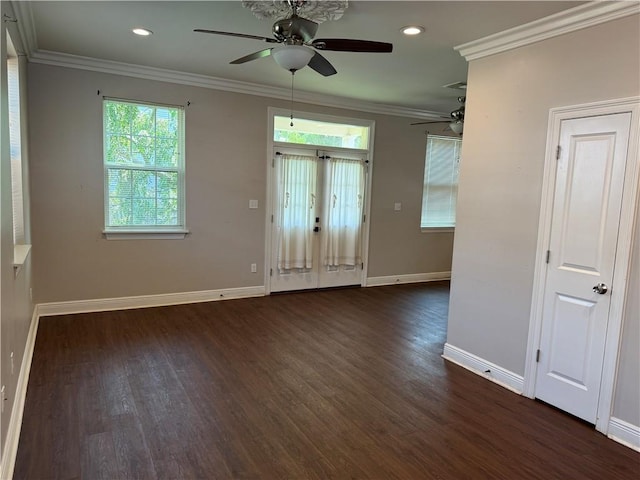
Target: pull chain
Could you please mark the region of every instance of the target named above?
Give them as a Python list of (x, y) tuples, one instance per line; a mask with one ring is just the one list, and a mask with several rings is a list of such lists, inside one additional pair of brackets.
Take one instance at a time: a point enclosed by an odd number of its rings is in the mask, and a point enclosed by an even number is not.
[(291, 104), (290, 111), (291, 109), (290, 116), (290, 121), (291, 119), (290, 126), (292, 127), (294, 126), (293, 119), (293, 112), (294, 92), (294, 80), (295, 70), (291, 70), (292, 77), (291, 78)]

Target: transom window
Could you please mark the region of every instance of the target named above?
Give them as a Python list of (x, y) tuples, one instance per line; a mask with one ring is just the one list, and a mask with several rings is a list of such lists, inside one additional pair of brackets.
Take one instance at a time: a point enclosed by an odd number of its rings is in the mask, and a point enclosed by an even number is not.
[(184, 229), (184, 111), (183, 107), (139, 103), (105, 98), (103, 106), (104, 118), (105, 214), (105, 231), (159, 231), (173, 231)]
[(290, 143), (364, 150), (368, 150), (369, 132), (369, 126), (359, 125), (351, 125), (344, 123), (338, 123), (300, 118), (295, 118), (293, 127), (290, 117), (275, 115), (273, 141)]

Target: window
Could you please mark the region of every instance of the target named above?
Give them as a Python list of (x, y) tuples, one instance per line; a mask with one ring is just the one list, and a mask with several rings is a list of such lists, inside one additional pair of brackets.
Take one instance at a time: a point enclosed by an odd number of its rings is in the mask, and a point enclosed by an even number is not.
[(455, 216), (461, 143), (460, 139), (452, 137), (436, 136), (429, 135), (427, 141), (421, 223), (421, 228), (430, 230), (439, 229), (448, 230), (455, 228)]
[(17, 273), (26, 260), (30, 250), (27, 240), (28, 235), (26, 231), (25, 221), (24, 188), (22, 154), (23, 124), (21, 118), (21, 95), (20, 62), (10, 37), (7, 32), (7, 56), (6, 60), (8, 92), (8, 111), (11, 185), (12, 195), (12, 218), (14, 253), (13, 265)]
[(361, 125), (353, 125), (301, 118), (293, 120), (294, 125), (289, 117), (275, 115), (274, 120), (274, 132), (273, 141), (290, 143), (365, 150), (368, 149), (369, 131), (369, 126)]
[(108, 239), (110, 233), (186, 233), (184, 221), (184, 109), (180, 107), (137, 103), (110, 99), (104, 99), (104, 106), (105, 227)]

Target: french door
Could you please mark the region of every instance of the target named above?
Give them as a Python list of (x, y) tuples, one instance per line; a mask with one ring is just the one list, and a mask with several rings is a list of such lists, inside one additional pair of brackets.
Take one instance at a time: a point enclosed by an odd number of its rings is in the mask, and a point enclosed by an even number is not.
[(366, 188), (367, 156), (350, 154), (341, 151), (319, 150), (302, 146), (293, 148), (275, 147), (273, 154), (272, 217), (270, 283), (270, 291), (275, 292), (362, 284), (363, 260), (363, 229)]

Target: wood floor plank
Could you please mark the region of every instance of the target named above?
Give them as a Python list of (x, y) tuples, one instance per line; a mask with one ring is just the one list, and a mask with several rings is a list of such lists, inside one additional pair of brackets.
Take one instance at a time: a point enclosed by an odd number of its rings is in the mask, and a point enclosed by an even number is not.
[(304, 292), (248, 299), (144, 309), (42, 318), (35, 346), (14, 479), (80, 478), (85, 479), (352, 479), (630, 479), (640, 479), (640, 455), (604, 437), (588, 425), (545, 404), (521, 397), (442, 359), (448, 304), (448, 282)]

